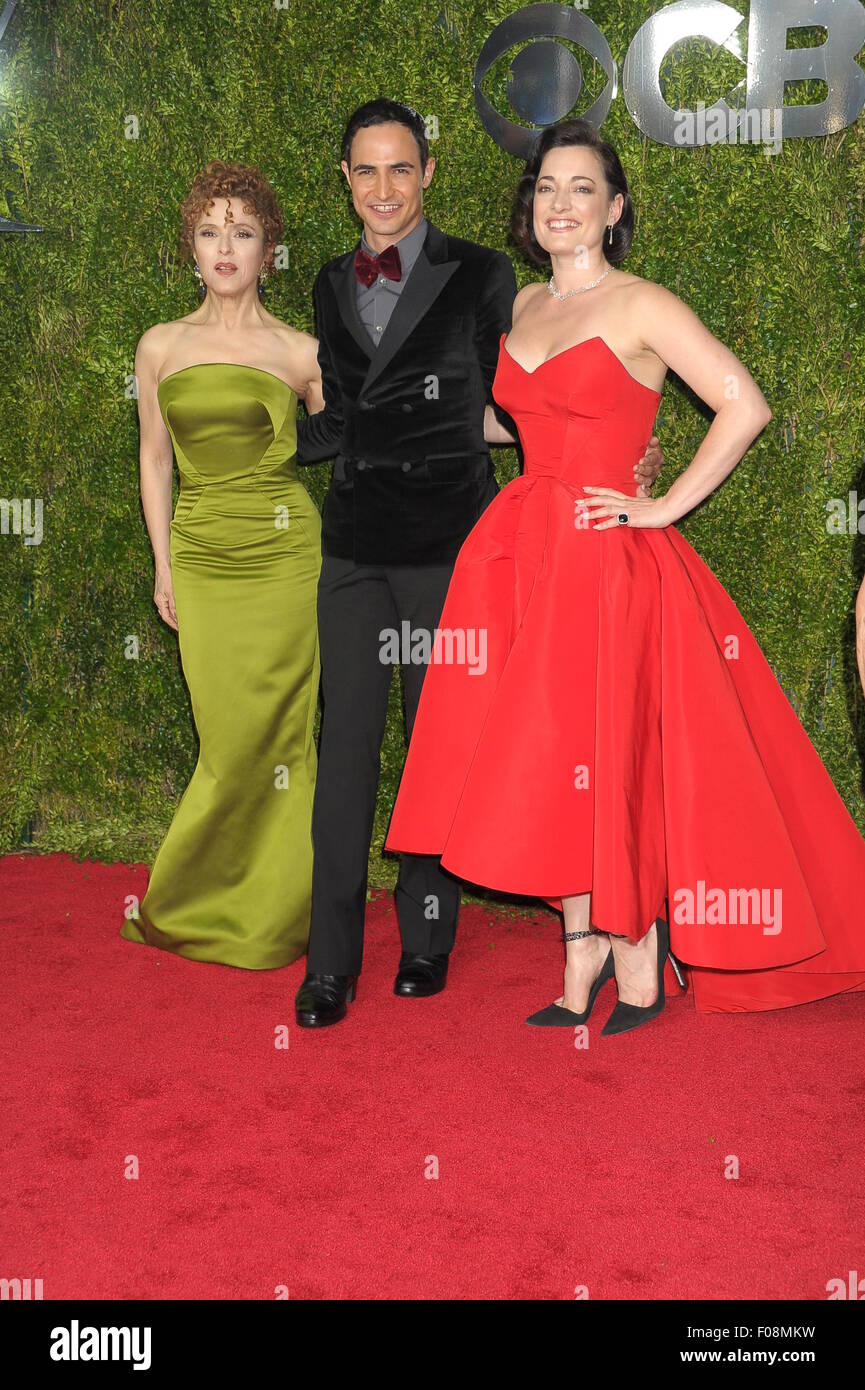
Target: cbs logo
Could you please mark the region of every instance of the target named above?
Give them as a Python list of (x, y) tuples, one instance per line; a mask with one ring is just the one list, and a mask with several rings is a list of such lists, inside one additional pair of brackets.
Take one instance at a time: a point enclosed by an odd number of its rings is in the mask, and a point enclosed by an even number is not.
[[(671, 145), (711, 143), (705, 133), (709, 118), (689, 138), (681, 139), (681, 113), (666, 103), (660, 76), (666, 55), (676, 46), (697, 39), (706, 40), (738, 58), (747, 74), (736, 88), (733, 108), (722, 99), (703, 114), (735, 124), (740, 118), (769, 111), (783, 112), (785, 136), (823, 136), (839, 131), (856, 120), (865, 105), (865, 73), (855, 60), (865, 41), (865, 5), (856, 0), (751, 0), (748, 19), (723, 0), (677, 0), (658, 9), (640, 28), (627, 49), (622, 76), (622, 93), (629, 112), (640, 130), (655, 141)], [(580, 115), (600, 127), (618, 91), (617, 65), (602, 31), (584, 12), (586, 0), (575, 6), (541, 3), (527, 5), (498, 24), (481, 48), (474, 75), (475, 103), (484, 128), (502, 149), (523, 159), (528, 158), (538, 130), (573, 113), (584, 86), (580, 61), (567, 44), (577, 45), (594, 59), (606, 76), (602, 91)], [(516, 45), (522, 45), (511, 63), (507, 80), (507, 97), (514, 114), (535, 128), (529, 128), (495, 110), (482, 86), (493, 65)], [(827, 94), (823, 101), (784, 105), (786, 85), (816, 80), (823, 84)], [(826, 39), (820, 44), (788, 48), (788, 31), (825, 29)]]

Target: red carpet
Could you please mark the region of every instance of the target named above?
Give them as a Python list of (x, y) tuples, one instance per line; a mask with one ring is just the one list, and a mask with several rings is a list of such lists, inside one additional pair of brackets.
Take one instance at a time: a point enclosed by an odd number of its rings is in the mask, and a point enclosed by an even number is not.
[[(369, 905), (365, 970), (346, 1022), (318, 1033), (295, 1028), (292, 1002), (306, 963), (263, 974), (186, 961), (119, 938), (125, 895), (145, 890), (145, 868), (16, 855), (0, 861), (5, 1070), (1, 1276), (43, 1279), (44, 1298), (273, 1298), (279, 1285), (293, 1298), (572, 1299), (581, 1285), (592, 1299), (667, 1298), (826, 1299), (826, 1282), (863, 1268), (863, 997), (854, 995), (763, 1014), (696, 1015), (690, 995), (673, 998), (661, 1018), (625, 1037), (600, 1038), (616, 992), (607, 984), (591, 1021), (589, 1050), (577, 1051), (571, 1030), (529, 1030), (523, 1018), (561, 992), (559, 919), (541, 911), (534, 922), (464, 907), (447, 991), (428, 1001), (401, 1000), (391, 993), (399, 946), (392, 900), (382, 893)], [(275, 1029), (288, 1026), (289, 1049), (274, 1048)], [(724, 1178), (726, 1156), (738, 1158), (739, 1179)], [(131, 1154), (139, 1161), (138, 1179), (123, 1176)]]

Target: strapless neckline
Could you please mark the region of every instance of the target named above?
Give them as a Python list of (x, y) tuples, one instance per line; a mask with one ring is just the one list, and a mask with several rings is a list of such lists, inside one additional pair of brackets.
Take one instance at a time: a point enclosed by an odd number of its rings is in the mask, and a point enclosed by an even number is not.
[(293, 389), (281, 378), (274, 373), (248, 364), (225, 362), (203, 362), (192, 364), (164, 376), (157, 385), (157, 394), (166, 381), (197, 368), (213, 366), (221, 366), (244, 370), (254, 371), (267, 376), (283, 385), (292, 395), (296, 395)]
[(508, 333), (501, 333), (500, 345), (511, 362), (527, 377), (534, 377), (544, 367), (575, 350), (596, 342), (602, 345), (631, 383), (659, 399), (662, 393), (651, 388), (636, 379), (628, 370), (602, 337), (595, 335), (572, 345), (554, 354), (540, 363), (536, 368), (530, 371), (522, 366), (510, 352), (505, 343)]

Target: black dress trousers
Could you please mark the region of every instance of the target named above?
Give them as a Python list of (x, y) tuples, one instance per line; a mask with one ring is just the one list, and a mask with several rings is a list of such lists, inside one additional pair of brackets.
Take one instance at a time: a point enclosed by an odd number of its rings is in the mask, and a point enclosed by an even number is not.
[[(351, 560), (324, 555), (317, 598), (322, 670), (323, 713), (312, 826), (314, 852), (311, 929), (307, 970), (335, 974), (359, 974), (362, 960), (369, 855), (380, 770), (380, 756), (394, 665), (382, 659), (384, 629), (402, 630), (401, 623), (433, 633), (440, 617), (454, 564), (414, 566), (360, 565)], [(461, 892), (461, 882), (442, 868), (437, 856), (402, 854), (395, 897), (403, 951), (420, 954), (448, 953), (453, 946)], [(402, 664), (408, 738), (413, 727), (427, 665), (409, 661)]]

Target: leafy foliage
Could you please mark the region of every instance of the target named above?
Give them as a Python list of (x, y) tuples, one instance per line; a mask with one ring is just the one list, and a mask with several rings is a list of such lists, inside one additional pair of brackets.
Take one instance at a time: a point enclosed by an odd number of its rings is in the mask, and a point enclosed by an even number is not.
[[(152, 560), (137, 493), (137, 413), (129, 385), (136, 342), (147, 325), (186, 314), (197, 302), (192, 270), (178, 259), (179, 204), (196, 172), (213, 156), (256, 163), (272, 181), (285, 211), (288, 264), (271, 283), (266, 303), (279, 317), (312, 331), (311, 286), (320, 263), (354, 243), (358, 228), (337, 159), (344, 120), (355, 104), (378, 94), (396, 95), (438, 119), (437, 170), (425, 202), (430, 218), (457, 235), (513, 251), (521, 285), (538, 274), (509, 247), (506, 228), (520, 166), (491, 142), (475, 115), (471, 80), (479, 48), (495, 24), (517, 7), (511, 1), (293, 0), (285, 7), (254, 0), (28, 0), (14, 15), (0, 52), (0, 214), (43, 226), (41, 232), (0, 237), (0, 493), (44, 500), (43, 544), (0, 536), (0, 694), (6, 759), (0, 847), (14, 850), (29, 827), (35, 846), (109, 858), (152, 858), (195, 763), (194, 730), (173, 634), (160, 624), (152, 604)], [(727, 483), (680, 525), (741, 608), (861, 829), (865, 827), (860, 771), (864, 727), (853, 645), (852, 606), (863, 564), (861, 536), (827, 532), (826, 502), (860, 487), (865, 406), (865, 120), (826, 140), (792, 140), (770, 158), (756, 145), (671, 149), (642, 138), (619, 96), (603, 128), (627, 166), (638, 214), (635, 245), (626, 267), (679, 293), (752, 370), (772, 405), (775, 418)], [(680, 383), (668, 381), (658, 422), (669, 482), (689, 462), (707, 426), (706, 411)], [(399, 686), (394, 682), (383, 757), (371, 882), (392, 882), (394, 861), (379, 854), (404, 755)], [(671, 54), (667, 79), (710, 101), (742, 75), (736, 61)], [(656, 3), (598, 0), (590, 8), (621, 66), (629, 41)], [(329, 464), (303, 472), (319, 506), (326, 490)], [(499, 481), (515, 476), (514, 453), (497, 451)], [(502, 104), (507, 72), (495, 71), (490, 89)], [(139, 660), (123, 656), (128, 635), (139, 637)], [(126, 138), (130, 114), (138, 118), (138, 138)]]

